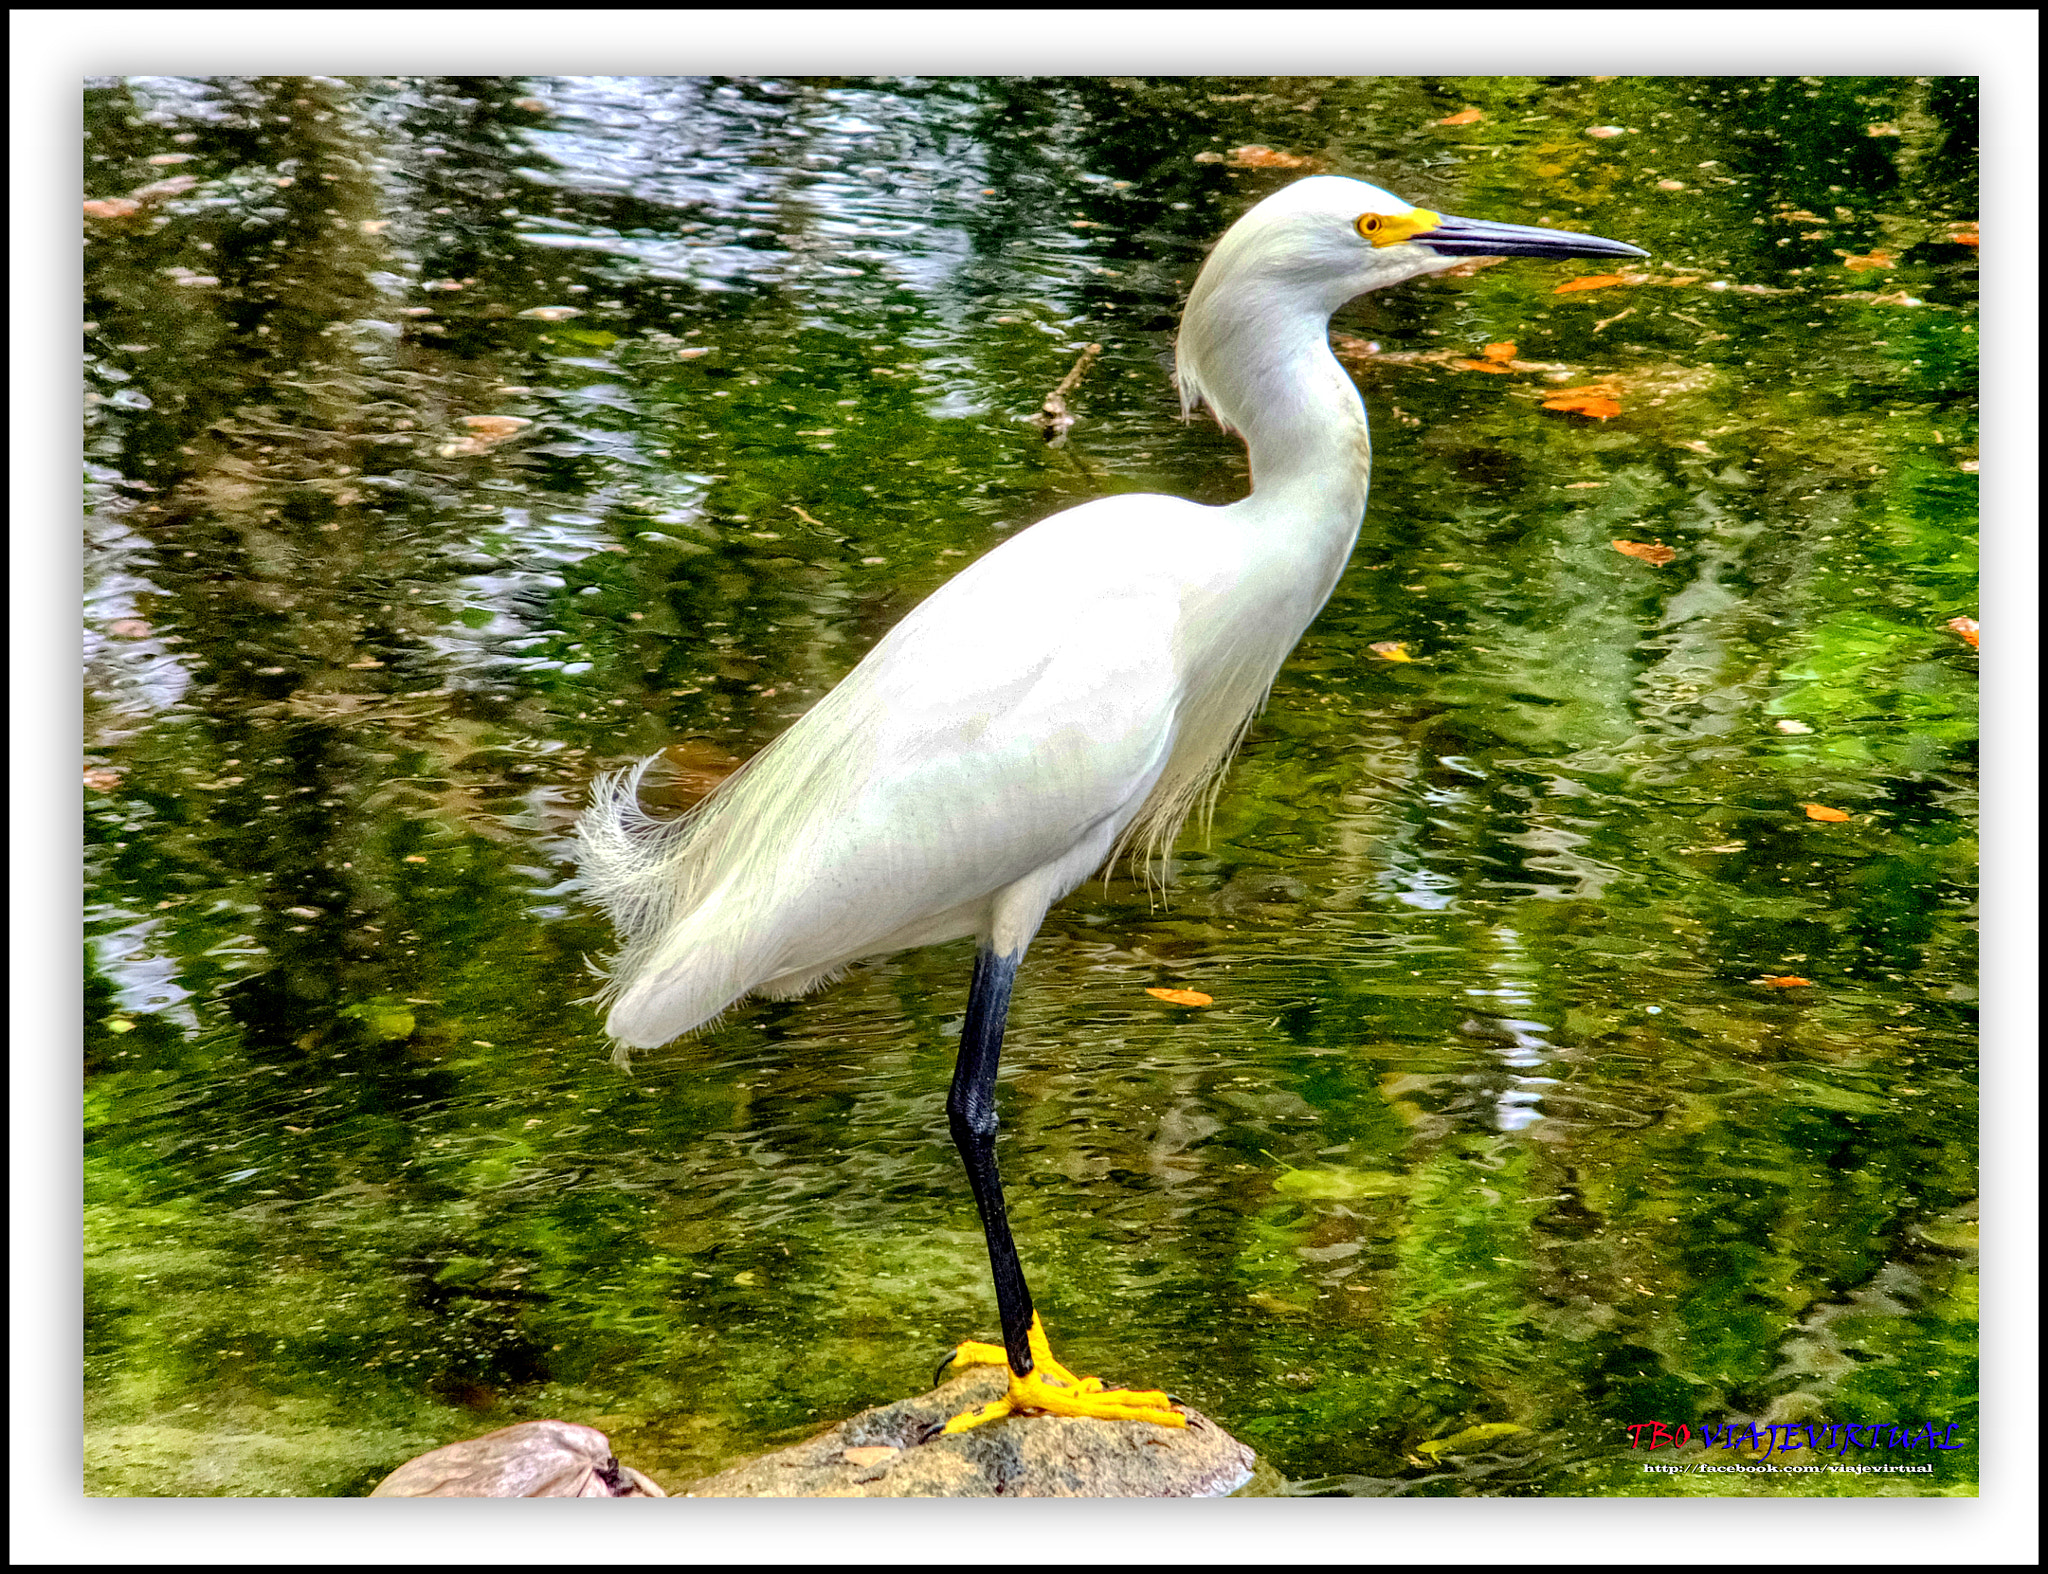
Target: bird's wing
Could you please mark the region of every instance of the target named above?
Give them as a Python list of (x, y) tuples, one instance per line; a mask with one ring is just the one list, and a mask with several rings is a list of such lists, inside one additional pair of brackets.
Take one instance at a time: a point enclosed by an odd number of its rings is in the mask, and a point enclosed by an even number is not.
[[(1107, 824), (1112, 838), (1144, 802), (1171, 751), (1182, 692), (1175, 654), (1185, 579), (1162, 569), (1152, 540), (1128, 527), (1091, 534), (1091, 504), (1045, 521), (970, 567), (913, 611), (825, 699), (707, 801), (682, 838), (631, 879), (675, 896), (651, 905), (614, 967), (613, 1035), (632, 1043), (657, 1043), (698, 1024), (765, 980), (821, 969), (898, 943), (936, 915), (971, 913), (994, 892), (1069, 856)], [(1128, 526), (1140, 500), (1126, 497), (1116, 518)]]

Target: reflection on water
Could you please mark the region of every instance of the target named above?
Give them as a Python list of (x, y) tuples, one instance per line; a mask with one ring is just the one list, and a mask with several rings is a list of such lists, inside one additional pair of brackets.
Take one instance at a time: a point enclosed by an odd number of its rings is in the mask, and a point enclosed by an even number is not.
[[(1956, 1420), (1971, 1445), (1894, 1492), (1974, 1488), (1974, 654), (1945, 625), (1975, 611), (1974, 89), (1964, 81), (132, 79), (87, 89), (88, 1490), (102, 1493), (349, 1493), (425, 1447), (542, 1414), (592, 1422), (668, 1486), (922, 1385), (938, 1348), (994, 1322), (981, 1245), (942, 1114), (968, 969), (961, 946), (904, 954), (613, 1070), (585, 995), (609, 936), (577, 897), (562, 838), (596, 770), (676, 742), (712, 776), (800, 716), (917, 599), (1017, 526), (1082, 498), (1139, 488), (1223, 501), (1245, 485), (1236, 444), (1178, 416), (1168, 373), (1178, 302), (1207, 243), (1287, 172), (1230, 150), (1263, 144), (1450, 210), (1618, 235), (1653, 253), (1633, 281), (1557, 294), (1571, 270), (1501, 266), (1367, 300), (1338, 321), (1377, 430), (1374, 498), (1352, 571), (1290, 665), (1170, 892), (1123, 871), (1056, 908), (1024, 966), (1003, 1074), (1003, 1162), (1026, 1264), (1069, 1360), (1184, 1395), (1262, 1451), (1306, 1493), (1870, 1492), (1872, 1478), (1642, 1476), (1620, 1429), (1636, 1421)], [(1025, 421), (1090, 341), (1103, 344), (1059, 450)], [(1624, 408), (1607, 420), (1543, 409), (1551, 389), (1602, 381)], [(1468, 370), (1501, 343), (1534, 371)], [(1615, 540), (1673, 547), (1663, 566), (1615, 551)], [(1199, 988), (1210, 1008), (1161, 1003), (1150, 988)]]

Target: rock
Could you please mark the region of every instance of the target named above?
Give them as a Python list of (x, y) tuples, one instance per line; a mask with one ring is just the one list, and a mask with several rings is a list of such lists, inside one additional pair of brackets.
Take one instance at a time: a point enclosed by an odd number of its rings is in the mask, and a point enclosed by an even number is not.
[(1040, 1416), (1012, 1417), (948, 1437), (935, 1435), (948, 1418), (1001, 1396), (1007, 1376), (1000, 1367), (974, 1367), (928, 1394), (862, 1412), (804, 1443), (749, 1461), (692, 1484), (683, 1497), (1222, 1497), (1253, 1479), (1253, 1453), (1191, 1408), (1185, 1430), (1144, 1423)]
[(665, 1493), (650, 1479), (615, 1460), (605, 1434), (591, 1427), (555, 1420), (516, 1424), (488, 1434), (431, 1451), (400, 1466), (373, 1489), (371, 1496), (447, 1497), (665, 1497)]

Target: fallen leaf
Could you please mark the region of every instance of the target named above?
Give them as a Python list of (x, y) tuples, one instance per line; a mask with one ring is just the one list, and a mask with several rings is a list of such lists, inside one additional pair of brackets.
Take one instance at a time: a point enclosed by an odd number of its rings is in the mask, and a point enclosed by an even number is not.
[(1881, 247), (1868, 254), (1857, 255), (1843, 254), (1845, 268), (1851, 271), (1864, 271), (1876, 269), (1890, 269), (1896, 265), (1895, 260)]
[(1777, 730), (1788, 735), (1810, 734), (1813, 730), (1809, 725), (1795, 719), (1779, 719), (1774, 724)]
[(545, 100), (529, 97), (512, 101), (512, 107), (528, 113), (541, 114), (547, 113), (549, 107)]
[(1871, 137), (1899, 137), (1903, 134), (1898, 126), (1890, 123), (1876, 123), (1866, 126), (1866, 134)]
[(676, 350), (675, 358), (681, 360), (695, 359), (711, 353), (709, 347), (687, 347)]
[(1450, 364), (1456, 369), (1494, 374), (1512, 374), (1514, 367), (1494, 361), (1468, 359), (1456, 360)]
[(550, 322), (565, 320), (582, 314), (581, 309), (564, 306), (539, 306), (524, 310), (516, 314), (520, 317), (533, 318)]
[(1370, 644), (1368, 648), (1371, 653), (1380, 658), (1392, 662), (1413, 662), (1414, 658), (1408, 652), (1405, 642), (1385, 641)]
[(1611, 275), (1590, 275), (1567, 280), (1553, 290), (1553, 294), (1559, 294), (1593, 290), (1622, 285), (1633, 281), (1624, 275), (1615, 274)]
[(1606, 139), (1625, 134), (1625, 128), (1619, 126), (1603, 125), (1586, 128), (1583, 134), (1589, 137), (1597, 139)]
[(1663, 566), (1674, 560), (1677, 554), (1675, 549), (1661, 543), (1648, 544), (1619, 539), (1613, 539), (1610, 544), (1618, 552), (1658, 566)]
[(1816, 803), (1802, 803), (1806, 816), (1812, 820), (1831, 823), (1849, 822), (1853, 818), (1848, 812)]
[(1947, 621), (1945, 626), (1955, 633), (1970, 645), (1973, 650), (1979, 648), (1979, 626), (1977, 620), (1964, 616), (1960, 616)]
[(1517, 345), (1513, 342), (1498, 342), (1486, 345), (1482, 352), (1484, 358), (1491, 361), (1506, 362), (1513, 361), (1517, 354)]
[(131, 198), (145, 202), (180, 195), (195, 188), (199, 183), (197, 177), (189, 174), (171, 177), (136, 188), (129, 193)]
[(120, 770), (109, 767), (85, 767), (83, 771), (83, 785), (97, 792), (110, 792), (119, 785), (123, 774)]
[(1154, 997), (1173, 1004), (1191, 1007), (1204, 1007), (1213, 1004), (1213, 997), (1197, 991), (1189, 990), (1175, 990), (1159, 988), (1147, 988), (1145, 992)]
[(530, 419), (508, 416), (477, 415), (461, 417), (462, 422), (478, 437), (501, 440), (514, 434), (533, 424)]
[(1769, 987), (1778, 988), (1813, 987), (1812, 981), (1793, 975), (1768, 975), (1756, 980), (1761, 984)]
[(1226, 161), (1237, 168), (1317, 169), (1323, 167), (1321, 161), (1312, 157), (1287, 153), (1262, 145), (1253, 144), (1234, 148), (1227, 156)]
[(1469, 107), (1440, 120), (1438, 124), (1448, 126), (1457, 126), (1475, 124), (1484, 118), (1483, 110)]
[(124, 217), (139, 211), (142, 203), (124, 198), (84, 201), (83, 210), (86, 216), (108, 219)]
[(1560, 390), (1542, 402), (1542, 408), (1570, 413), (1576, 413), (1603, 420), (1619, 414), (1622, 407), (1606, 390), (1596, 387)]
[(1977, 223), (1971, 222), (1953, 229), (1942, 238), (1948, 243), (1973, 247), (1979, 247), (1979, 231)]
[(1685, 189), (1685, 182), (1668, 178), (1657, 182), (1657, 189), (1664, 191), (1679, 191)]
[(1445, 1438), (1428, 1441), (1418, 1445), (1417, 1452), (1426, 1455), (1433, 1462), (1446, 1453), (1462, 1453), (1498, 1438), (1521, 1433), (1525, 1428), (1513, 1423), (1498, 1422), (1475, 1425)]
[(663, 803), (680, 809), (694, 806), (745, 762), (704, 739), (686, 739), (666, 747), (662, 752), (666, 771), (650, 777), (643, 790)]
[(165, 153), (150, 156), (144, 161), (151, 165), (160, 166), (174, 165), (194, 161), (197, 155), (186, 153)]

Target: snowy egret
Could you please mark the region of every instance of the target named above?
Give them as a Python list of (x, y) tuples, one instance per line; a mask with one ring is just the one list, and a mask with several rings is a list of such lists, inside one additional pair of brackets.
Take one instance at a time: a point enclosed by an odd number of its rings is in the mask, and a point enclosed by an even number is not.
[(620, 1048), (651, 1047), (702, 1026), (750, 993), (781, 999), (807, 993), (864, 957), (971, 936), (979, 940), (947, 1111), (987, 1238), (1004, 1345), (963, 1343), (949, 1359), (1009, 1366), (1008, 1396), (950, 1421), (949, 1432), (1022, 1411), (1185, 1424), (1164, 1393), (1116, 1390), (1069, 1372), (1051, 1357), (1008, 1227), (995, 1157), (997, 1067), (1012, 981), (1046, 910), (1123, 850), (1166, 851), (1190, 810), (1214, 789), (1284, 660), (1335, 587), (1361, 524), (1370, 469), (1366, 412), (1327, 341), (1330, 316), (1355, 296), (1482, 256), (1640, 257), (1637, 247), (1581, 234), (1442, 216), (1358, 180), (1320, 175), (1295, 182), (1251, 208), (1214, 246), (1191, 289), (1175, 353), (1184, 414), (1203, 403), (1249, 447), (1251, 494), (1221, 507), (1155, 494), (1120, 494), (1067, 509), (1013, 536), (946, 583), (893, 628), (827, 696), (684, 818), (658, 820), (639, 807), (638, 782), (652, 760), (600, 780), (578, 826), (584, 880), (624, 939), (609, 971), (607, 1032)]

